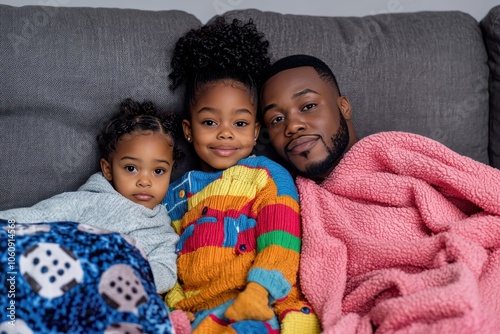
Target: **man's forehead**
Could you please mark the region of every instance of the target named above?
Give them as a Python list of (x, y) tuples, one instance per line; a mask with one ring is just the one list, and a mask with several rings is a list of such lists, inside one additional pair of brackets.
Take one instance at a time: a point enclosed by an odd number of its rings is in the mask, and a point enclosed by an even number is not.
[(278, 73), (286, 70), (291, 69), (302, 67), (306, 67), (321, 68), (325, 69), (325, 71), (329, 71), (328, 65), (319, 59), (313, 56), (305, 54), (297, 54), (293, 55), (287, 56), (278, 60), (269, 67), (266, 71), (263, 78), (264, 82)]
[(314, 74), (317, 76), (319, 76), (315, 69), (313, 67), (309, 66), (299, 66), (301, 67), (287, 68), (275, 73), (272, 77), (271, 75), (266, 82), (269, 81), (274, 78), (284, 76), (294, 76), (298, 74), (310, 74), (310, 75)]
[(309, 82), (313, 82), (320, 78), (314, 68), (310, 67), (298, 67), (296, 68), (288, 69), (281, 71), (277, 73), (271, 77), (264, 83), (263, 88), (263, 92), (265, 92), (266, 88), (274, 84), (280, 85), (282, 89), (288, 89), (292, 87), (301, 87), (306, 88)]
[(309, 67), (299, 67), (282, 71), (269, 78), (264, 84), (262, 90), (262, 98), (267, 98), (269, 93), (273, 95), (279, 94), (280, 95), (285, 94), (292, 98), (298, 95), (303, 95), (304, 91), (319, 93), (317, 88), (330, 84), (320, 77), (320, 76), (313, 67), (307, 66)]

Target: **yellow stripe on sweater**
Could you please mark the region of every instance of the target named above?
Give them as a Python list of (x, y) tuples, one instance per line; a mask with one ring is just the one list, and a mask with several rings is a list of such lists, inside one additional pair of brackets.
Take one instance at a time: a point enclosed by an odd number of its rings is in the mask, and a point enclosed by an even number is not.
[[(236, 166), (223, 172), (221, 178), (211, 183), (201, 191), (193, 195), (190, 199), (190, 209), (211, 196), (217, 195), (228, 196), (239, 196), (247, 198), (254, 198), (257, 192), (261, 190), (267, 183), (270, 179), (266, 170), (249, 168), (244, 166)], [(246, 180), (252, 180), (250, 182)]]

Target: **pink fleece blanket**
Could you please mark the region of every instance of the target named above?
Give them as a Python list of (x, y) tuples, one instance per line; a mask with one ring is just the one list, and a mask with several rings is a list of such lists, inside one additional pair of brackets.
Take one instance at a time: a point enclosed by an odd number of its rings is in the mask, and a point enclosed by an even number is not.
[(303, 244), (300, 274), (302, 289), (321, 319), (324, 333), (415, 333), (500, 333), (500, 171), (455, 153), (435, 141), (416, 135), (398, 132), (386, 132), (367, 137), (354, 145), (328, 179), (319, 185), (305, 178), (297, 178), (303, 221)]

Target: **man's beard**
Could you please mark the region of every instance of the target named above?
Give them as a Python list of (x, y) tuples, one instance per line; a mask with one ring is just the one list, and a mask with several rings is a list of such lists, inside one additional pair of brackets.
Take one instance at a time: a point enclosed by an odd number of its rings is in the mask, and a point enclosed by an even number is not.
[(332, 144), (333, 144), (332, 148), (328, 147), (327, 143), (322, 139), (321, 139), (326, 148), (328, 155), (323, 161), (312, 163), (306, 167), (306, 171), (298, 171), (300, 175), (301, 175), (310, 179), (317, 179), (325, 177), (325, 175), (343, 155), (349, 143), (349, 132), (348, 128), (347, 123), (343, 115), (340, 112), (340, 125), (338, 130), (335, 135), (331, 137)]

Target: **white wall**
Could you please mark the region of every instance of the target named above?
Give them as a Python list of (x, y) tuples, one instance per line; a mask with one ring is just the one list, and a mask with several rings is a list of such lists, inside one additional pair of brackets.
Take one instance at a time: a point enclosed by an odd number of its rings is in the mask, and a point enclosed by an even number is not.
[(44, 5), (74, 7), (107, 7), (130, 8), (150, 10), (157, 10), (178, 9), (194, 14), (204, 23), (215, 15), (233, 9), (255, 8), (265, 11), (271, 11), (283, 13), (332, 16), (363, 16), (380, 13), (410, 12), (432, 10), (458, 10), (468, 13), (480, 21), (493, 6), (500, 4), (500, 0), (374, 0), (306, 0), (302, 1), (284, 0), (145, 0), (141, 1), (123, 0), (0, 0), (0, 4), (5, 4), (13, 6), (34, 5)]

